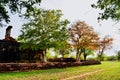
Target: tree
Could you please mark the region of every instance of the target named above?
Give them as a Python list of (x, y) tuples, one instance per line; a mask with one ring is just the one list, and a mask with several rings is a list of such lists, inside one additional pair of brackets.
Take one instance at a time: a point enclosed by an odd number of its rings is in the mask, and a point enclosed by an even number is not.
[(112, 48), (112, 46), (113, 38), (105, 36), (103, 39), (98, 42), (99, 46), (98, 44), (99, 50), (98, 57), (98, 61), (101, 61), (101, 57), (103, 54), (105, 50)]
[(47, 49), (60, 47), (60, 43), (66, 40), (67, 40), (68, 36), (66, 27), (69, 22), (66, 18), (66, 20), (61, 20), (62, 13), (61, 10), (47, 10), (34, 8), (34, 12), (30, 12), (28, 17), (29, 21), (25, 24), (24, 23), (23, 27), (21, 31), (23, 33), (19, 36), (19, 40), (25, 41), (23, 42), (27, 44), (25, 44), (21, 46), (23, 49), (28, 48), (30, 48), (37, 51), (37, 50), (42, 49), (44, 51), (42, 59), (45, 63), (46, 59), (46, 51)]
[(33, 9), (34, 4), (35, 4), (39, 3), (38, 4), (42, 1), (40, 0), (0, 0), (0, 24), (2, 27), (2, 22), (4, 21), (8, 23), (10, 20), (10, 16), (9, 18), (8, 11), (10, 10), (12, 14), (18, 13), (21, 14), (21, 10), (24, 8), (26, 8), (26, 12), (29, 13), (29, 12), (34, 10)]
[(71, 39), (70, 42), (71, 40), (71, 45), (73, 45), (76, 49), (76, 61), (80, 61), (80, 57), (83, 51), (84, 53), (85, 51), (85, 49), (92, 49), (93, 47), (96, 43), (98, 39), (99, 39), (98, 34), (97, 34), (94, 32), (92, 27), (88, 26), (85, 22), (79, 21), (76, 22), (76, 23), (72, 25), (69, 29), (69, 34), (71, 35)]
[(104, 20), (105, 18), (105, 20), (110, 18), (114, 20), (119, 21), (120, 19), (120, 0), (98, 0), (97, 3), (98, 4), (92, 4), (92, 7), (97, 8), (101, 10), (103, 10), (103, 12), (102, 13), (98, 13), (100, 14), (98, 18), (99, 19)]
[(63, 59), (67, 53), (68, 54), (69, 54), (70, 48), (71, 48), (69, 43), (67, 41), (63, 41), (63, 42), (58, 43), (58, 47), (54, 50), (57, 52), (61, 55), (62, 55)]
[(120, 51), (118, 51), (118, 59), (120, 62)]
[(94, 55), (94, 51), (93, 50), (85, 49), (83, 54), (84, 58), (85, 61), (87, 57), (89, 55)]
[(84, 60), (86, 60), (86, 57), (91, 54), (93, 54), (94, 49), (95, 50), (98, 50), (98, 46), (97, 48), (98, 43), (97, 43), (99, 39), (99, 38), (98, 34), (93, 31), (93, 29), (91, 29), (91, 32), (89, 29), (89, 34), (85, 35), (81, 38), (80, 44), (81, 48), (81, 50), (82, 54), (83, 52)]

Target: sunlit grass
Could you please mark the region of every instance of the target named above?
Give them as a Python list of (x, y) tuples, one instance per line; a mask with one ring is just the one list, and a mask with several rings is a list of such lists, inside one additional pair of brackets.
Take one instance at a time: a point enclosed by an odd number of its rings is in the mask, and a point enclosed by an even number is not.
[(120, 62), (102, 62), (102, 64), (98, 65), (82, 66), (77, 67), (63, 68), (50, 69), (44, 70), (36, 70), (25, 72), (10, 72), (0, 73), (0, 80), (56, 80), (63, 79), (74, 76), (79, 75), (80, 75), (90, 72), (94, 72), (94, 71), (103, 69), (103, 71), (93, 74), (88, 75), (84, 77), (79, 77), (75, 79), (78, 80), (82, 80), (80, 79), (87, 80), (120, 80)]
[[(103, 62), (103, 64), (102, 65), (106, 65), (106, 66), (101, 67), (103, 68), (103, 71), (94, 74), (91, 74), (83, 77), (84, 77), (80, 78), (79, 77), (74, 80), (78, 80), (79, 78), (80, 80), (120, 80), (120, 62)], [(107, 65), (106, 64), (107, 64)]]
[(95, 74), (93, 74), (80, 78), (76, 78), (76, 80), (80, 80), (78, 79), (83, 80), (120, 80), (120, 62), (106, 62), (103, 64), (108, 64), (108, 63), (112, 65), (108, 66), (104, 66), (103, 68), (104, 70)]

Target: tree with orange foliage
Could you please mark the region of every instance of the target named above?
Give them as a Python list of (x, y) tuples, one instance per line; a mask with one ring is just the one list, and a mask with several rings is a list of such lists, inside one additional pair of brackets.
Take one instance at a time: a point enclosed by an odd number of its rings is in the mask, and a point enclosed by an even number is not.
[(98, 61), (101, 61), (101, 57), (105, 50), (110, 49), (112, 48), (113, 38), (111, 37), (105, 36), (103, 39), (98, 42), (99, 46), (98, 44), (99, 50), (98, 57)]
[(85, 52), (85, 49), (93, 49), (97, 48), (93, 45), (97, 44), (98, 38), (99, 40), (98, 34), (94, 32), (93, 28), (88, 25), (84, 22), (80, 21), (77, 21), (76, 23), (72, 25), (69, 29), (69, 33), (71, 37), (71, 41), (70, 39), (71, 43), (71, 45), (75, 47), (73, 48), (76, 48), (76, 61), (80, 61), (80, 57), (83, 52), (85, 53), (83, 54), (87, 54)]
[(82, 37), (82, 39), (80, 43), (82, 49), (84, 60), (86, 60), (86, 57), (89, 55), (91, 54), (87, 52), (90, 51), (98, 50), (98, 46), (97, 48), (98, 43), (97, 43), (99, 39), (99, 37), (97, 33), (96, 34), (93, 30), (89, 32), (90, 33)]

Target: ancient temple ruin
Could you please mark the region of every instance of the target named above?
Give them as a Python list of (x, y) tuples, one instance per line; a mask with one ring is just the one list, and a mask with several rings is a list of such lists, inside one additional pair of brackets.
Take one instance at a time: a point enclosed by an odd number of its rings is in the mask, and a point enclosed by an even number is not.
[(42, 53), (42, 50), (35, 51), (30, 49), (23, 50), (19, 50), (21, 49), (19, 48), (21, 44), (22, 44), (24, 43), (20, 43), (16, 41), (12, 36), (11, 38), (11, 32), (12, 26), (8, 26), (6, 29), (6, 31), (5, 38), (2, 40), (0, 40), (0, 63), (3, 62), (34, 62), (38, 59), (40, 58), (40, 54), (37, 53)]
[(11, 32), (12, 26), (8, 26), (6, 29), (5, 39), (2, 40), (7, 41), (12, 41), (16, 42), (16, 40), (15, 39), (11, 37)]

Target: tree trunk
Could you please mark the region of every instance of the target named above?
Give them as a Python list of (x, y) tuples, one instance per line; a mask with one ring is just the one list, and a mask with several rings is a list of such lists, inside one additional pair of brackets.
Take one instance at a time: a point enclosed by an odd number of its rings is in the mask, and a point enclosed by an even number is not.
[[(44, 50), (39, 50), (39, 60), (37, 61), (43, 62), (47, 62), (46, 55), (46, 49)], [(37, 53), (37, 55), (38, 55), (38, 54)]]
[(47, 49), (43, 50), (43, 62), (47, 62), (46, 55), (46, 50)]
[(85, 49), (83, 49), (84, 55), (83, 53), (84, 59), (85, 61), (87, 56), (85, 50)]
[(101, 61), (101, 54), (98, 54), (98, 61)]
[(80, 57), (79, 48), (77, 48), (76, 57), (76, 62), (80, 62)]
[(79, 53), (77, 51), (76, 56), (76, 62), (80, 61), (79, 60)]
[(86, 60), (87, 55), (84, 53), (84, 60)]
[(105, 45), (100, 52), (100, 50), (99, 49), (98, 60), (99, 61), (101, 61), (101, 57), (103, 54), (105, 47)]

